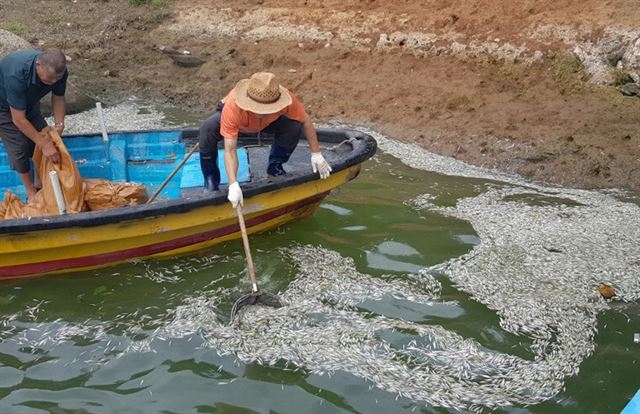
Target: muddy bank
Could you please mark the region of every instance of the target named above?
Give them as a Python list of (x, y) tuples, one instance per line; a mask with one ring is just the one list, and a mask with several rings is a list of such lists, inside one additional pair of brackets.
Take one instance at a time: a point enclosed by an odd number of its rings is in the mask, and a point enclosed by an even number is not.
[[(123, 0), (79, 4), (56, 0), (35, 4), (4, 0), (0, 4), (7, 21), (24, 21), (26, 27), (20, 35), (36, 47), (59, 46), (71, 57), (71, 78), (83, 91), (112, 104), (131, 95), (173, 104), (205, 116), (236, 81), (262, 69), (278, 73), (283, 83), (299, 95), (316, 121), (362, 124), (401, 141), (414, 142), (435, 153), (451, 156), (471, 163), (517, 173), (536, 180), (587, 188), (616, 187), (640, 191), (640, 98), (623, 96), (615, 87), (591, 84), (607, 82), (606, 76), (618, 76), (614, 66), (620, 66), (634, 80), (636, 66), (634, 20), (640, 17), (636, 7), (621, 0), (598, 8), (598, 13), (585, 14), (583, 6), (559, 5), (541, 1), (532, 6), (514, 5), (495, 0), (482, 5), (453, 1), (425, 8), (423, 2), (409, 1), (397, 6), (386, 2), (332, 1), (307, 1), (304, 6), (288, 1), (245, 1), (233, 3), (193, 0), (167, 3), (166, 7), (133, 7)], [(177, 65), (167, 49), (183, 54), (185, 50), (199, 61), (194, 65)], [(595, 67), (605, 67), (603, 80)]]

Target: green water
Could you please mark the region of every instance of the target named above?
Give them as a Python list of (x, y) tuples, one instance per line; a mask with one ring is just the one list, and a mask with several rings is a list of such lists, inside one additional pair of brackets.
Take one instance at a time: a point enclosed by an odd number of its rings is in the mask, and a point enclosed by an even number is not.
[[(205, 348), (200, 334), (151, 343), (153, 348), (122, 351), (166, 325), (175, 309), (196, 296), (247, 287), (242, 244), (237, 241), (189, 256), (159, 261), (135, 262), (97, 271), (6, 284), (0, 287), (1, 342), (0, 347), (0, 413), (139, 413), (374, 413), (457, 412), (432, 407), (377, 388), (370, 382), (344, 371), (321, 376), (303, 369), (293, 370), (283, 363), (272, 366), (242, 363), (233, 355), (219, 356), (215, 349)], [(280, 253), (279, 248), (310, 244), (339, 252), (342, 256), (353, 258), (358, 271), (370, 276), (403, 279), (425, 267), (441, 263), (469, 252), (479, 241), (470, 223), (414, 208), (409, 201), (421, 194), (432, 194), (435, 205), (453, 206), (459, 198), (478, 195), (496, 183), (438, 175), (408, 168), (394, 158), (383, 154), (368, 162), (359, 177), (331, 194), (314, 216), (250, 238), (261, 287), (265, 292), (283, 291), (296, 276), (295, 270)], [(535, 406), (500, 408), (497, 412), (530, 413), (618, 413), (640, 386), (640, 346), (628, 340), (640, 329), (640, 305), (618, 303), (599, 317), (596, 351), (581, 364), (579, 375), (565, 379), (566, 388), (552, 399)], [(530, 359), (530, 338), (503, 331), (496, 314), (454, 287), (443, 275), (435, 275), (443, 286), (439, 300), (430, 305), (410, 304), (391, 300), (362, 303), (361, 307), (370, 313), (442, 326), (495, 351)], [(220, 305), (225, 312), (231, 309), (231, 300)]]

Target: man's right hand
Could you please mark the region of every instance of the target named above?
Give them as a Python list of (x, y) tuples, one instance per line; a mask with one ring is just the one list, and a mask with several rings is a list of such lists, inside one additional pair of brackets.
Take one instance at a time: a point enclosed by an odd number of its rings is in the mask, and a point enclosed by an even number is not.
[(228, 199), (231, 203), (234, 209), (238, 207), (238, 205), (243, 206), (243, 194), (238, 182), (237, 181), (228, 186)]
[(40, 133), (45, 136), (43, 136), (43, 141), (44, 143), (41, 148), (43, 155), (48, 159), (55, 164), (60, 164), (60, 156), (58, 151), (47, 131), (44, 130)]

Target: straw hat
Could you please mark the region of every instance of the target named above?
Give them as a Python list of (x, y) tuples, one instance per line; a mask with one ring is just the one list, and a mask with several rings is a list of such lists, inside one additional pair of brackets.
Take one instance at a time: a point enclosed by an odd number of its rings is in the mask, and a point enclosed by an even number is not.
[(234, 88), (236, 104), (242, 109), (261, 115), (276, 113), (291, 104), (292, 100), (286, 88), (279, 84), (274, 74), (267, 72), (259, 72), (254, 74), (248, 79), (241, 79)]

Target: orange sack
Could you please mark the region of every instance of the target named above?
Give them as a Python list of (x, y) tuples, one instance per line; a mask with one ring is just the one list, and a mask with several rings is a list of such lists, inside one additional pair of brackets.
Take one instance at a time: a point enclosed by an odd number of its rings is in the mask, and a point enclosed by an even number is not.
[(123, 206), (143, 204), (148, 200), (147, 190), (144, 185), (125, 182), (112, 182), (101, 179), (89, 179), (83, 180), (76, 165), (59, 135), (55, 130), (47, 129), (60, 155), (61, 164), (54, 164), (44, 157), (40, 148), (36, 147), (33, 158), (34, 163), (42, 184), (42, 189), (36, 193), (29, 204), (25, 204), (11, 191), (6, 190), (4, 201), (0, 202), (0, 219), (12, 219), (53, 215), (58, 215), (59, 211), (49, 173), (53, 170), (57, 173), (64, 200), (67, 213), (76, 213), (89, 210), (104, 210)]
[(77, 167), (58, 133), (54, 130), (48, 128), (48, 133), (52, 139), (60, 155), (60, 164), (54, 164), (42, 155), (41, 149), (37, 145), (34, 153), (33, 160), (43, 188), (34, 196), (32, 202), (25, 206), (23, 213), (23, 217), (33, 217), (47, 215), (58, 215), (59, 211), (49, 173), (56, 170), (59, 179), (60, 185), (65, 203), (67, 213), (75, 213), (87, 210), (84, 199), (82, 180)]
[(22, 212), (26, 204), (15, 194), (9, 190), (5, 190), (4, 199), (0, 204), (0, 219), (9, 219), (22, 218)]
[(146, 188), (142, 185), (125, 182), (111, 182), (106, 180), (94, 179), (87, 179), (85, 182), (85, 191), (84, 198), (90, 210), (104, 210), (123, 206), (132, 205), (144, 204), (148, 199)]

